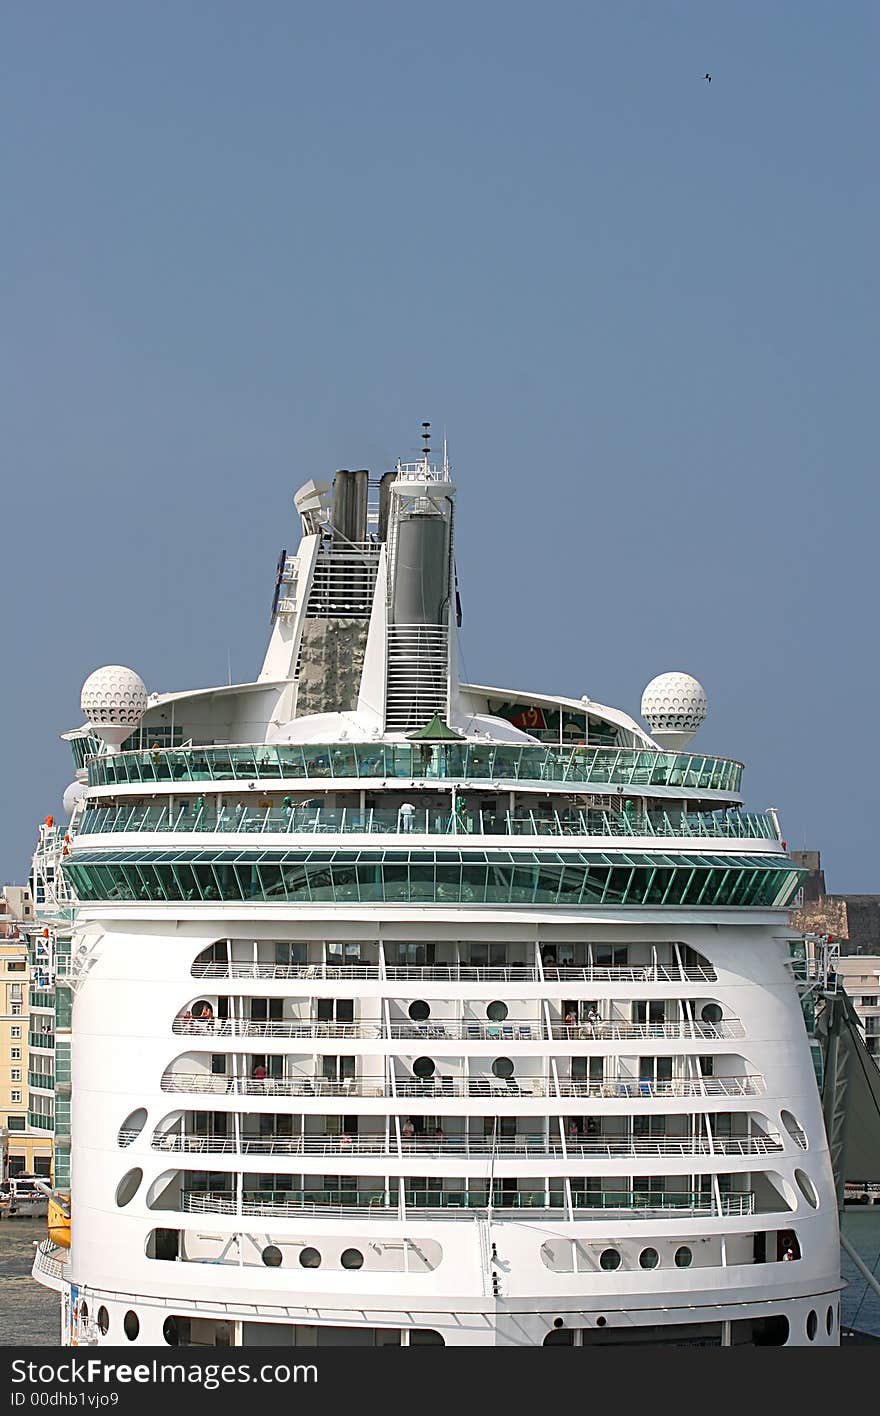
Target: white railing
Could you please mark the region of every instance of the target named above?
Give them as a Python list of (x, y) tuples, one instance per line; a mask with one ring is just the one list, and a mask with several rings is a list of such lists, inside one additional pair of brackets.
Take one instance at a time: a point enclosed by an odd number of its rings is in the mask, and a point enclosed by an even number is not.
[[(515, 1203), (513, 1194), (492, 1207), (458, 1203), (445, 1196), (447, 1202), (435, 1206), (389, 1203), (378, 1193), (358, 1206), (293, 1200), (254, 1200), (244, 1197), (240, 1205), (228, 1195), (197, 1192), (181, 1196), (181, 1211), (189, 1213), (277, 1218), (298, 1218), (304, 1215), (321, 1218), (345, 1218), (359, 1220), (380, 1215), (391, 1218), (468, 1219), (474, 1216), (491, 1216), (493, 1220), (511, 1220), (549, 1218), (565, 1220), (567, 1210), (564, 1205), (546, 1206), (536, 1196), (524, 1204)], [(710, 1197), (686, 1204), (674, 1203), (664, 1205), (660, 1196), (655, 1200), (639, 1194), (632, 1205), (620, 1204), (612, 1194), (605, 1205), (598, 1191), (586, 1204), (573, 1200), (572, 1212), (576, 1219), (613, 1217), (623, 1219), (683, 1219), (699, 1217), (742, 1216), (755, 1214), (755, 1196), (750, 1192), (721, 1196), (720, 1205)]]
[(655, 1099), (691, 1096), (748, 1096), (761, 1094), (766, 1088), (762, 1077), (756, 1075), (672, 1079), (657, 1081), (627, 1077), (597, 1081), (560, 1079), (558, 1083), (545, 1078), (520, 1076), (507, 1079), (491, 1077), (440, 1077), (423, 1080), (396, 1080), (392, 1086), (382, 1080), (372, 1081), (356, 1077), (338, 1081), (315, 1076), (290, 1078), (243, 1078), (219, 1074), (194, 1073), (175, 1070), (166, 1073), (162, 1082), (162, 1091), (222, 1095), (329, 1097), (391, 1097), (439, 1100), (445, 1097), (533, 1097), (593, 1099)]
[(351, 1155), (405, 1159), (483, 1158), (492, 1155), (540, 1160), (593, 1159), (624, 1157), (754, 1156), (782, 1152), (782, 1140), (769, 1136), (735, 1137), (698, 1137), (601, 1137), (566, 1141), (565, 1148), (558, 1142), (547, 1142), (540, 1136), (528, 1141), (502, 1140), (495, 1142), (487, 1138), (445, 1138), (441, 1141), (427, 1137), (400, 1141), (357, 1137), (245, 1136), (237, 1142), (234, 1136), (213, 1134), (185, 1135), (175, 1132), (153, 1136), (152, 1150), (187, 1154), (339, 1156)]
[(545, 964), (541, 972), (533, 965), (482, 966), (457, 963), (426, 965), (386, 965), (383, 971), (377, 964), (284, 964), (240, 962), (194, 962), (191, 975), (200, 979), (330, 979), (334, 980), (383, 979), (389, 981), (590, 983), (626, 982), (643, 983), (709, 983), (717, 981), (715, 969), (699, 967), (678, 968), (673, 966), (607, 967)]
[(32, 1274), (35, 1278), (42, 1277), (51, 1281), (51, 1286), (60, 1288), (64, 1281), (67, 1258), (61, 1259), (60, 1255), (66, 1255), (67, 1251), (56, 1246), (49, 1240), (44, 1240), (36, 1248), (32, 1270)]

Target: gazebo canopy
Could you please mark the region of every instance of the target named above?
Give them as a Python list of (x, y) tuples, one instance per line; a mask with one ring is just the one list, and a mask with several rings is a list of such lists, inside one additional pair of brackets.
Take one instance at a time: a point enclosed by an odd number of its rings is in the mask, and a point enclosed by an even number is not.
[(429, 742), (465, 741), (465, 737), (451, 728), (435, 713), (430, 722), (413, 732), (406, 735), (408, 741)]

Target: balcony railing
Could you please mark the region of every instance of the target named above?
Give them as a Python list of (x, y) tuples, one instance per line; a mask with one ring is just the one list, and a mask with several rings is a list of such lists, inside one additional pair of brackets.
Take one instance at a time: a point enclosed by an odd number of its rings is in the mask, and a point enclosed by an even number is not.
[(67, 1258), (67, 1251), (61, 1249), (54, 1245), (48, 1240), (44, 1240), (36, 1248), (32, 1269), (32, 1273), (35, 1278), (42, 1278), (49, 1281), (49, 1286), (54, 1288), (61, 1289), (64, 1283)]
[(195, 805), (96, 807), (87, 808), (78, 826), (77, 834), (136, 833), (336, 834), (557, 836), (600, 837), (716, 838), (778, 840), (778, 829), (770, 814), (730, 811), (707, 813), (630, 812), (596, 811), (493, 813), (458, 808), (453, 812), (412, 808), (359, 810), (353, 808), (236, 806), (218, 809), (199, 802)]
[(594, 983), (619, 982), (657, 983), (708, 983), (717, 981), (716, 971), (710, 966), (681, 967), (670, 965), (616, 966), (586, 966), (544, 964), (541, 970), (532, 965), (482, 966), (456, 963), (428, 965), (333, 964), (315, 963), (210, 962), (196, 961), (191, 968), (192, 977), (222, 979), (231, 978), (276, 980), (299, 979), (330, 979), (340, 981), (367, 979), (381, 979), (398, 982), (470, 982), (525, 983), (539, 982)]
[(367, 743), (363, 744), (223, 746), (141, 750), (92, 757), (87, 761), (90, 787), (132, 783), (249, 780), (373, 780), (392, 779), (464, 781), (468, 779), (482, 783), (536, 782), (609, 783), (625, 786), (667, 786), (738, 794), (743, 764), (722, 758), (650, 750), (581, 746), (557, 752), (544, 747), (456, 743), (418, 746)]
[[(598, 1137), (566, 1141), (564, 1149), (559, 1142), (547, 1142), (542, 1135), (514, 1140), (506, 1139), (446, 1137), (441, 1142), (429, 1137), (398, 1141), (354, 1136), (242, 1136), (238, 1141), (234, 1136), (218, 1134), (185, 1134), (174, 1132), (154, 1135), (151, 1145), (155, 1151), (200, 1154), (338, 1157), (358, 1156), (432, 1160), (482, 1158), (494, 1156), (557, 1161), (627, 1157), (677, 1157), (706, 1156), (743, 1157), (780, 1153), (784, 1148), (780, 1138), (771, 1136), (713, 1137), (711, 1143), (706, 1136), (684, 1137)], [(125, 1144), (128, 1133), (120, 1133), (120, 1144)], [(133, 1141), (139, 1133), (130, 1133)]]
[(277, 1020), (235, 1020), (214, 1018), (207, 1022), (201, 1018), (176, 1018), (171, 1027), (175, 1035), (245, 1038), (403, 1040), (435, 1041), (439, 1040), (513, 1042), (551, 1040), (573, 1041), (720, 1040), (744, 1037), (744, 1029), (737, 1020), (726, 1020), (716, 1024), (699, 1021), (677, 1021), (650, 1024), (604, 1021), (571, 1025), (538, 1021), (506, 1023), (436, 1018), (429, 1022), (393, 1021), (389, 1023)]
[[(410, 1215), (453, 1217), (449, 1211), (488, 1214), (486, 1189), (471, 1191), (448, 1192), (431, 1190), (407, 1191), (403, 1205), (387, 1201), (383, 1192), (340, 1191), (336, 1192), (243, 1192), (240, 1205), (232, 1195), (221, 1192), (185, 1192), (180, 1199), (183, 1212), (283, 1218), (307, 1215), (330, 1218), (361, 1218), (379, 1213), (387, 1217)], [(690, 1192), (643, 1193), (639, 1191), (597, 1192), (572, 1192), (572, 1209), (577, 1220), (612, 1215), (622, 1219), (650, 1219), (748, 1215), (755, 1213), (754, 1193), (745, 1192), (721, 1196), (720, 1204), (707, 1194)], [(535, 1219), (545, 1214), (558, 1219), (565, 1216), (567, 1205), (563, 1193), (548, 1196), (544, 1190), (500, 1192), (491, 1206), (493, 1217), (511, 1210), (529, 1210)]]
[(54, 1049), (55, 1043), (55, 1037), (54, 1032), (39, 1032), (29, 1031), (28, 1038), (29, 1046), (33, 1048), (50, 1049)]
[(441, 1077), (436, 1079), (395, 1081), (393, 1086), (383, 1080), (354, 1077), (339, 1081), (316, 1076), (252, 1078), (176, 1070), (166, 1072), (161, 1085), (164, 1092), (224, 1095), (326, 1097), (347, 1099), (384, 1097), (416, 1099), (435, 1102), (443, 1098), (530, 1097), (594, 1099), (656, 1099), (672, 1097), (760, 1095), (764, 1089), (763, 1079), (755, 1075), (672, 1079), (656, 1081), (624, 1077), (599, 1081), (521, 1077), (506, 1079), (491, 1077)]
[(54, 1093), (55, 1081), (54, 1075), (50, 1073), (37, 1072), (29, 1070), (27, 1075), (28, 1081), (28, 1086), (31, 1088)]

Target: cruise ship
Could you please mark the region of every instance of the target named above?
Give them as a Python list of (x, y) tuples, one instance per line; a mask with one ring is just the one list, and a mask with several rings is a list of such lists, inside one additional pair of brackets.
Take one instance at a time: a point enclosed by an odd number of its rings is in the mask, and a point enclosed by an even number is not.
[(268, 649), (255, 682), (150, 694), (135, 671), (113, 664), (88, 675), (81, 695), (85, 724), (66, 733), (78, 772), (65, 797), (67, 828), (46, 821), (39, 851), (56, 900), (44, 933), (69, 1000), (55, 1204), (34, 1276), (62, 1291), (63, 1342), (139, 1346), (837, 1346), (840, 1274), (837, 1201), (817, 1082), (800, 1002), (789, 908), (801, 885), (774, 812), (744, 809), (740, 763), (691, 749), (708, 707), (700, 682), (678, 671), (651, 680), (640, 706), (646, 724), (591, 699), (460, 681), (457, 648), (461, 610), (454, 550), (456, 490), (446, 452), (432, 454), (426, 424), (424, 449), (377, 478), (359, 469), (308, 482), (294, 496), (301, 540), (277, 561)]

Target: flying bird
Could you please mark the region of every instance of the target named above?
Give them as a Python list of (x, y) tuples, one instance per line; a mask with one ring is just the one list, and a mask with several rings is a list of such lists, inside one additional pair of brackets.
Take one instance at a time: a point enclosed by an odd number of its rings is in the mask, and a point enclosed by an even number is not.
[(705, 81), (711, 83), (712, 79), (712, 77), (710, 73), (706, 73), (704, 76)]

